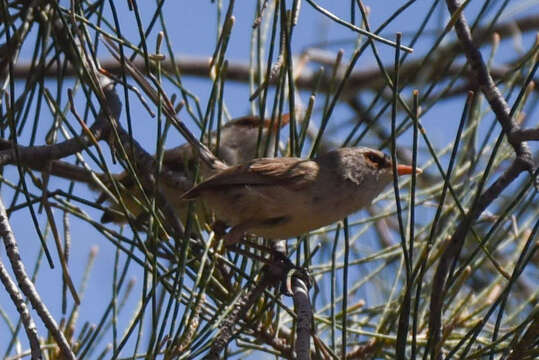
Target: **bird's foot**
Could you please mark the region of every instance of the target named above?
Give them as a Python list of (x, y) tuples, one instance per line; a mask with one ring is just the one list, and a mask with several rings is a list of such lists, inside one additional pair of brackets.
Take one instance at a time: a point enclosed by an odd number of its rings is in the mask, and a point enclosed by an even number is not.
[(211, 223), (211, 228), (215, 234), (218, 238), (225, 236), (228, 225), (222, 221), (220, 220), (215, 220), (212, 225)]
[(231, 248), (236, 244), (243, 241), (246, 237), (246, 233), (248, 233), (250, 228), (257, 223), (249, 221), (244, 223), (233, 226), (223, 237), (224, 244), (227, 248)]
[(293, 282), (294, 278), (302, 280), (310, 290), (313, 283), (308, 268), (295, 265), (291, 260), (282, 253), (278, 251), (272, 251), (273, 256), (271, 262), (268, 266), (268, 270), (272, 276), (280, 278), (280, 289), (282, 294), (288, 296), (293, 296)]

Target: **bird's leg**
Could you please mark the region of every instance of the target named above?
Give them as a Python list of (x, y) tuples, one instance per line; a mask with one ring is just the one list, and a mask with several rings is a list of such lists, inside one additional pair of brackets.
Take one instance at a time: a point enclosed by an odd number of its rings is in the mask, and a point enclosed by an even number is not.
[(273, 278), (277, 279), (280, 284), (280, 290), (283, 295), (289, 296), (293, 296), (292, 285), (292, 279), (295, 277), (301, 279), (309, 289), (312, 285), (311, 277), (307, 268), (293, 264), (288, 257), (279, 252), (274, 252), (274, 255), (271, 261), (265, 267), (267, 274)]
[(233, 226), (223, 238), (225, 246), (229, 247), (237, 243), (242, 240), (245, 233), (250, 229), (259, 224), (259, 222), (255, 221), (247, 221), (234, 226)]
[[(233, 245), (240, 240), (248, 248), (253, 248), (271, 255), (269, 259), (262, 256), (256, 255), (246, 250), (236, 247), (232, 250), (250, 258), (265, 263), (263, 272), (275, 281), (275, 287), (280, 283), (281, 293), (288, 296), (292, 296), (292, 281), (293, 277), (301, 278), (310, 289), (312, 283), (310, 275), (307, 268), (295, 265), (287, 256), (286, 251), (286, 241), (282, 240), (275, 241), (271, 240), (271, 247), (264, 246), (244, 239), (240, 239), (231, 244)], [(237, 226), (232, 229), (237, 229), (241, 237), (245, 231), (245, 227), (239, 228)], [(236, 236), (232, 231), (226, 235)]]
[(286, 244), (286, 240), (272, 240), (271, 243), (272, 261), (272, 265), (278, 267), (281, 273), (281, 285), (280, 289), (283, 294), (288, 296), (292, 296), (292, 278), (296, 277), (300, 278), (304, 281), (308, 288), (310, 288), (312, 284), (311, 277), (307, 268), (295, 265), (287, 256)]
[(219, 238), (223, 237), (226, 233), (226, 229), (228, 228), (228, 225), (224, 222), (220, 220), (215, 220), (211, 226), (211, 228), (217, 237)]
[[(215, 240), (212, 245), (213, 250), (218, 254), (222, 255), (225, 251), (224, 247), (219, 247), (220, 239), (226, 235), (226, 230), (229, 226), (224, 221), (220, 220), (214, 220), (210, 227), (215, 235)], [(218, 256), (214, 260), (216, 261), (216, 265), (217, 269), (221, 276), (221, 280), (230, 286), (232, 277), (231, 274), (231, 270), (230, 266), (220, 260)]]

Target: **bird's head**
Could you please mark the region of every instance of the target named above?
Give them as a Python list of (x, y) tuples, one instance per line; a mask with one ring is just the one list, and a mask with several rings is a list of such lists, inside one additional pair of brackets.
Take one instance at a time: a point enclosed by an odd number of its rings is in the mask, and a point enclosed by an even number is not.
[[(270, 156), (273, 152), (275, 141), (275, 136), (280, 129), (288, 124), (289, 120), (289, 114), (283, 114), (280, 120), (263, 119), (255, 116), (246, 116), (232, 120), (222, 127), (221, 132), (219, 155), (227, 164), (232, 165), (245, 162), (255, 157), (257, 148), (259, 146), (259, 157)], [(270, 137), (268, 154), (261, 154), (265, 147), (268, 135)], [(262, 136), (259, 143), (258, 135), (260, 127), (262, 130)]]
[[(362, 189), (368, 191), (375, 196), (381, 192), (388, 185), (393, 181), (393, 164), (391, 158), (386, 154), (378, 150), (365, 147), (359, 147), (355, 148), (345, 148), (341, 149), (342, 154), (341, 159), (345, 169), (349, 169), (348, 173), (344, 175), (354, 182), (360, 184)], [(418, 168), (414, 168), (409, 165), (397, 164), (396, 170), (398, 176), (411, 174), (415, 171), (416, 174), (420, 174), (422, 170)]]

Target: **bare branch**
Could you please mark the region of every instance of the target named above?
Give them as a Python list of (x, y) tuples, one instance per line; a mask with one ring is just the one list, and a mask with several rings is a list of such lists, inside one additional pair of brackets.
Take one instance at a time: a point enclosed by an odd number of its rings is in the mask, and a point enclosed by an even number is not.
[(295, 276), (293, 278), (293, 295), (294, 303), (297, 315), (297, 325), (296, 353), (298, 360), (305, 360), (310, 359), (310, 350), (311, 326), (313, 313), (308, 292), (308, 288), (304, 280)]
[[(533, 169), (533, 162), (530, 151), (525, 143), (516, 141), (510, 135), (518, 130), (519, 126), (515, 120), (511, 116), (509, 107), (495, 83), (484, 61), (480, 52), (474, 43), (467, 21), (462, 12), (456, 16), (455, 29), (464, 52), (471, 66), (478, 84), (490, 105), (492, 110), (496, 115), (498, 121), (502, 127), (517, 155), (521, 157), (528, 162), (529, 170)], [(456, 0), (446, 0), (449, 11), (453, 16), (459, 9), (459, 5)]]
[(527, 141), (539, 141), (539, 128), (532, 128), (528, 129), (520, 129), (514, 132), (512, 136), (515, 142), (516, 141), (520, 142)]
[[(385, 84), (385, 79), (378, 66), (352, 72), (347, 81), (347, 86), (343, 99), (349, 98), (362, 89), (380, 90)], [(169, 60), (160, 61), (160, 65), (164, 70), (174, 73), (173, 64), (176, 64), (183, 75), (209, 78), (211, 57), (197, 57), (177, 55), (173, 62)], [(146, 64), (144, 58), (137, 58), (128, 65), (124, 65), (115, 54), (115, 59), (104, 59), (99, 61), (102, 67), (113, 73), (119, 73), (126, 70), (134, 77), (134, 69), (139, 72), (146, 72)], [(408, 61), (401, 66), (400, 72), (402, 77), (407, 79), (407, 83), (412, 83), (415, 78), (425, 82), (425, 76), (420, 76), (426, 72), (428, 77), (441, 75), (437, 73), (429, 73), (429, 69), (436, 69), (435, 64), (426, 69), (422, 64), (422, 58), (414, 61)], [(531, 16), (495, 26), (491, 31), (499, 33), (502, 37), (510, 35), (515, 27), (523, 31), (531, 31), (537, 29), (538, 16)], [(226, 79), (245, 83), (249, 81), (250, 71), (249, 65), (245, 63), (229, 61), (226, 74)], [(317, 74), (306, 71), (299, 73), (295, 81), (295, 86), (300, 89), (309, 90), (315, 90), (317, 82)], [(443, 47), (438, 50), (437, 60), (443, 61), (455, 55), (460, 49), (460, 43), (456, 42)], [(307, 50), (304, 55), (309, 60), (332, 66), (335, 59), (335, 53), (328, 56), (320, 56), (319, 52)], [(32, 65), (19, 61), (14, 67), (14, 77), (26, 79)], [(494, 67), (489, 70), (494, 78), (499, 79), (506, 77), (508, 68), (504, 67)], [(56, 77), (60, 70), (55, 63), (44, 69), (43, 77)], [(478, 40), (485, 41), (490, 38), (486, 34), (487, 29), (478, 29), (474, 34), (474, 44)], [(331, 87), (327, 86), (331, 80), (328, 76), (322, 79), (322, 86), (317, 89), (322, 92), (329, 90)], [(462, 72), (461, 66), (452, 66), (444, 76), (451, 76)], [(77, 75), (76, 70), (69, 64), (63, 71), (65, 76)], [(391, 75), (394, 67), (390, 64), (386, 69), (387, 73)], [(466, 74), (473, 84), (473, 74)], [(279, 80), (275, 78), (270, 80), (270, 84), (274, 84)]]
[(534, 167), (533, 159), (527, 144), (523, 141), (517, 141), (512, 135), (520, 129), (516, 121), (512, 118), (510, 109), (494, 82), (482, 58), (481, 54), (473, 42), (468, 24), (462, 12), (458, 13), (459, 5), (456, 0), (446, 0), (447, 7), (452, 15), (456, 14), (455, 29), (465, 54), (475, 74), (479, 87), (487, 99), (517, 157), (509, 168), (481, 195), (465, 217), (460, 222), (439, 262), (433, 281), (429, 319), (429, 346), (432, 359), (436, 359), (440, 356), (437, 352), (440, 333), (442, 314), (442, 307), (447, 275), (451, 264), (459, 255), (468, 231), (479, 216), (493, 200), (497, 198), (504, 189), (524, 171), (532, 171)]
[(474, 222), (493, 200), (497, 198), (507, 186), (513, 182), (521, 173), (527, 170), (528, 164), (517, 157), (509, 168), (481, 195), (475, 205), (466, 215), (461, 221), (450, 239), (449, 244), (441, 257), (432, 282), (431, 298), (429, 318), (429, 340), (432, 359), (436, 359), (434, 352), (437, 346), (439, 340), (441, 324), (442, 308), (444, 297), (444, 290), (446, 283), (446, 277), (453, 260), (458, 257), (463, 245), (467, 233)]
[(28, 308), (23, 298), (9, 274), (3, 263), (0, 260), (0, 278), (12, 300), (20, 316), (30, 344), (31, 349), (32, 359), (41, 359), (42, 357), (38, 335), (36, 326), (31, 316)]
[(16, 278), (20, 288), (29, 300), (33, 307), (37, 312), (54, 339), (55, 339), (64, 357), (67, 359), (75, 360), (76, 358), (71, 349), (70, 345), (46, 306), (42, 301), (33, 283), (27, 274), (23, 263), (21, 259), (17, 243), (10, 226), (3, 202), (0, 197), (0, 235), (2, 238)]

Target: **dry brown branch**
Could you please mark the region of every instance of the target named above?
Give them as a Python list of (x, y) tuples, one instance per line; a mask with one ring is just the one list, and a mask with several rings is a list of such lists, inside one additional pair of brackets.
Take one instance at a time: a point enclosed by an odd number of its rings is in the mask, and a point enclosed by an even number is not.
[[(405, 62), (400, 69), (400, 76), (407, 81), (410, 86), (419, 80), (423, 82), (441, 75), (431, 69), (439, 69), (446, 60), (459, 54), (460, 44), (456, 42), (439, 49), (436, 58), (442, 65), (434, 65), (425, 69), (421, 59)], [(342, 98), (347, 99), (355, 95), (358, 91), (366, 89), (378, 91), (386, 85), (385, 77), (378, 67), (374, 67), (352, 72), (348, 78), (346, 88)], [(172, 64), (176, 64), (182, 75), (208, 78), (211, 68), (211, 58), (177, 55), (173, 62), (168, 60), (160, 61), (160, 66), (166, 71), (174, 73)], [(536, 30), (539, 18), (534, 15), (519, 19), (514, 22), (499, 24), (491, 29), (490, 33), (498, 32), (502, 37), (511, 35), (516, 27), (523, 32)], [(248, 64), (239, 62), (229, 61), (226, 75), (226, 79), (245, 83), (249, 81), (250, 69)], [(309, 71), (304, 71), (297, 75), (295, 87), (306, 90), (314, 90), (317, 83), (317, 74)], [(321, 56), (319, 52), (307, 51), (299, 57), (333, 67), (335, 60), (335, 54)], [(125, 67), (117, 58), (99, 60), (102, 67), (113, 73), (121, 73)], [(18, 62), (13, 69), (14, 78), (26, 78), (32, 64)], [(509, 67), (494, 67), (489, 70), (494, 79), (505, 79)], [(142, 73), (146, 71), (146, 65), (145, 60), (139, 57), (132, 62), (132, 68)], [(55, 63), (43, 70), (43, 77), (56, 77), (59, 71)], [(474, 33), (473, 40), (488, 41), (487, 29), (480, 29)], [(462, 66), (454, 65), (442, 76), (449, 77), (462, 73)], [(319, 91), (325, 91), (330, 90), (331, 74), (323, 78)], [(75, 76), (77, 71), (69, 64), (63, 72), (65, 76)], [(474, 72), (465, 72), (465, 76), (469, 81), (469, 86), (475, 85)], [(389, 75), (393, 77), (393, 66), (389, 65), (385, 70)], [(278, 79), (272, 79), (270, 83), (275, 84)], [(469, 87), (465, 87), (462, 92), (469, 91)], [(133, 75), (133, 71), (127, 66), (128, 71)], [(515, 81), (523, 81), (520, 77)]]

